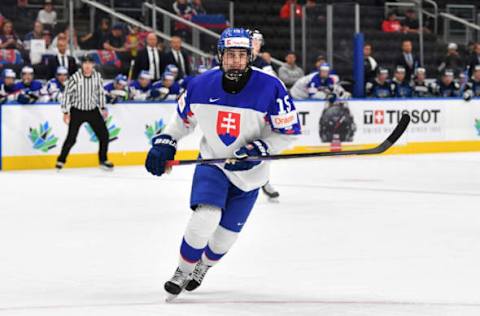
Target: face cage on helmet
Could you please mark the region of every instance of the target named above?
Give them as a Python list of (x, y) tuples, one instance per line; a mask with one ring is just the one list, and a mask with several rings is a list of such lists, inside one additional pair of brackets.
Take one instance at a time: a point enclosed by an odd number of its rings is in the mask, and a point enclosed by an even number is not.
[(248, 61), (244, 71), (238, 70), (233, 70), (225, 71), (223, 67), (223, 56), (226, 49), (229, 49), (227, 48), (222, 49), (219, 49), (217, 54), (218, 56), (220, 69), (223, 71), (225, 75), (228, 79), (236, 81), (240, 80), (241, 77), (247, 73), (253, 62), (253, 58), (252, 51), (251, 49), (241, 48), (247, 50), (248, 57)]

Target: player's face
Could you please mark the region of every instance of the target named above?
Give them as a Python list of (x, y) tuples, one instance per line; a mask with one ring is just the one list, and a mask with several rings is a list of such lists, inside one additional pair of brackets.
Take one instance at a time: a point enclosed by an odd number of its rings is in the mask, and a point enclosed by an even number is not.
[(139, 81), (140, 86), (145, 88), (146, 87), (150, 84), (150, 79), (144, 78), (140, 78)]
[(33, 74), (29, 73), (25, 73), (23, 74), (22, 75), (22, 80), (24, 83), (28, 83), (32, 82), (33, 78)]
[(174, 81), (170, 79), (164, 79), (163, 81), (163, 85), (168, 88), (169, 88), (173, 85)]
[(228, 72), (232, 70), (243, 71), (246, 69), (248, 62), (248, 53), (246, 49), (227, 49), (224, 54), (223, 59), (223, 63), (222, 65), (224, 70)]
[(448, 75), (444, 75), (442, 78), (443, 83), (446, 85), (448, 85), (452, 83), (453, 81), (453, 76)]
[(329, 70), (320, 70), (320, 77), (326, 79), (324, 78), (328, 78), (329, 74)]
[(114, 83), (114, 86), (115, 90), (124, 90), (125, 88), (126, 87), (122, 84), (118, 83)]
[(4, 80), (5, 85), (10, 86), (14, 84), (15, 82), (15, 78), (10, 77), (6, 77)]
[(68, 77), (68, 75), (64, 74), (61, 74), (57, 75), (57, 79), (60, 83), (64, 84), (62, 83), (65, 83)]
[(405, 78), (405, 73), (403, 72), (396, 72), (395, 74), (395, 78), (399, 81), (403, 81)]
[(256, 54), (260, 52), (262, 44), (262, 41), (259, 39), (253, 39), (252, 42), (253, 49), (255, 53)]
[(480, 81), (480, 70), (476, 70), (474, 73), (474, 77), (475, 81)]
[(388, 74), (379, 74), (378, 77), (378, 81), (383, 83), (384, 82), (388, 79)]
[(425, 74), (426, 73), (420, 72), (419, 72), (416, 77), (417, 77), (417, 80), (420, 81), (424, 81), (426, 77)]

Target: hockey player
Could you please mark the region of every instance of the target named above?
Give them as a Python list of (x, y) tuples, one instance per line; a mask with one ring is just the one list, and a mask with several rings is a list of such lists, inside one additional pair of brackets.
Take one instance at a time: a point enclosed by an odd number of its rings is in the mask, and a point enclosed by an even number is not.
[(432, 91), (435, 96), (446, 97), (455, 97), (459, 96), (460, 92), (460, 86), (454, 79), (454, 74), (453, 70), (449, 69), (445, 69), (442, 73), (441, 78), (436, 81), (432, 86)]
[(200, 144), (200, 153), (202, 158), (232, 157), (236, 159), (223, 164), (198, 164), (194, 173), (190, 204), (193, 212), (181, 244), (179, 265), (171, 279), (165, 283), (165, 290), (173, 297), (177, 295), (184, 289), (191, 291), (200, 285), (208, 269), (219, 261), (233, 245), (244, 225), (255, 203), (259, 188), (268, 181), (268, 163), (259, 161), (242, 160), (250, 156), (267, 156), (287, 148), (294, 139), (294, 135), (300, 133), (300, 126), (295, 107), (284, 86), (277, 78), (251, 67), (252, 57), (252, 47), (250, 33), (243, 28), (228, 28), (222, 33), (218, 43), (218, 52), (221, 65), (193, 79), (185, 93), (179, 98), (177, 112), (162, 133), (153, 138), (151, 147), (146, 160), (146, 167), (149, 172), (158, 176), (170, 171), (165, 162), (174, 159), (177, 141), (192, 132), (197, 125), (203, 134)]
[(122, 74), (118, 74), (113, 81), (109, 83), (104, 86), (107, 104), (113, 104), (118, 102), (128, 100), (129, 96), (128, 77)]
[(418, 97), (428, 97), (432, 95), (431, 91), (431, 87), (426, 81), (426, 72), (425, 68), (421, 67), (419, 67), (415, 70), (415, 74), (413, 82), (413, 96)]
[(56, 71), (56, 77), (48, 81), (46, 85), (42, 89), (40, 93), (41, 96), (40, 99), (41, 102), (62, 102), (63, 98), (64, 88), (65, 90), (65, 84), (68, 78), (68, 69), (62, 66), (59, 66)]
[(131, 99), (136, 100), (142, 100), (144, 101), (152, 98), (151, 94), (152, 88), (152, 78), (151, 74), (147, 71), (143, 70), (145, 71), (141, 71), (138, 77), (138, 80), (133, 81), (130, 86), (131, 92)]
[(393, 91), (393, 96), (397, 98), (408, 98), (412, 97), (413, 91), (412, 87), (410, 83), (405, 77), (406, 71), (404, 67), (402, 66), (397, 66), (394, 73), (394, 77), (392, 81), (393, 87), (392, 85)]
[(33, 68), (29, 66), (22, 67), (21, 76), (21, 81), (16, 83), (16, 88), (19, 92), (17, 99), (18, 102), (24, 104), (31, 104), (35, 103), (39, 99), (42, 88), (42, 83), (39, 81), (34, 79), (34, 72)]
[(388, 69), (380, 67), (377, 70), (377, 75), (373, 82), (368, 82), (366, 85), (366, 93), (367, 97), (374, 98), (389, 98), (393, 96), (394, 92), (392, 83), (388, 79)]
[(167, 71), (166, 70), (162, 76), (162, 80), (154, 83), (152, 86), (152, 90), (151, 95), (152, 99), (159, 100), (164, 100), (168, 99), (171, 100), (175, 100), (180, 93), (181, 89), (179, 83), (175, 81), (175, 76), (172, 72)]
[(472, 97), (476, 97), (480, 96), (480, 65), (476, 65), (473, 70), (472, 77), (466, 84), (465, 88), (465, 92), (463, 94), (464, 99), (467, 101), (471, 100)]
[(252, 40), (252, 48), (253, 46), (252, 53), (253, 57), (251, 58), (253, 59), (252, 64), (253, 66), (261, 69), (272, 75), (276, 76), (276, 75), (275, 71), (271, 65), (266, 62), (262, 56), (261, 51), (261, 49), (264, 44), (264, 38), (262, 34), (259, 30), (255, 30), (251, 32)]
[(338, 78), (336, 75), (332, 75), (330, 65), (327, 63), (322, 63), (319, 67), (318, 71), (305, 76), (296, 81), (290, 90), (291, 95), (295, 99), (305, 99), (309, 98), (316, 99), (325, 99), (328, 95), (333, 93), (341, 99), (348, 98), (347, 94), (341, 86), (337, 84)]
[(0, 84), (0, 104), (2, 104), (6, 102), (12, 101), (16, 99), (18, 90), (15, 83), (16, 75), (16, 74), (12, 69), (8, 68), (5, 68), (2, 74), (2, 81)]

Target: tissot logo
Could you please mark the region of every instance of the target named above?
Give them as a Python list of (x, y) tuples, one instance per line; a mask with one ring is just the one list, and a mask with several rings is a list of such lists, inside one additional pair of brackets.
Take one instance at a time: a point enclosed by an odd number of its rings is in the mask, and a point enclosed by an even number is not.
[(397, 124), (403, 114), (409, 114), (411, 118), (411, 124), (437, 124), (440, 116), (441, 110), (439, 109), (425, 109), (423, 110), (365, 110), (363, 115), (364, 119), (364, 125), (387, 125)]

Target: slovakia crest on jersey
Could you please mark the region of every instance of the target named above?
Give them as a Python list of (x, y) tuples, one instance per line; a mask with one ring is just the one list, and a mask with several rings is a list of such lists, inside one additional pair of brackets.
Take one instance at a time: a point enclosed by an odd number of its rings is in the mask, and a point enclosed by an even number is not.
[(241, 114), (237, 113), (225, 111), (219, 111), (217, 118), (217, 133), (222, 142), (227, 146), (231, 145), (238, 137), (240, 133), (240, 124)]

